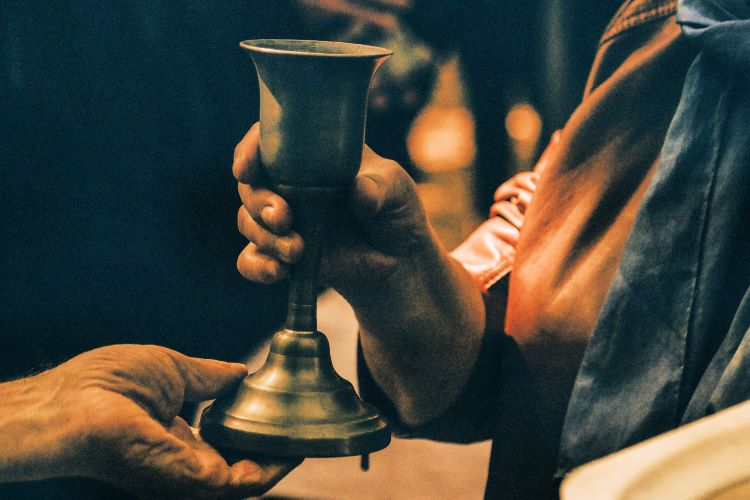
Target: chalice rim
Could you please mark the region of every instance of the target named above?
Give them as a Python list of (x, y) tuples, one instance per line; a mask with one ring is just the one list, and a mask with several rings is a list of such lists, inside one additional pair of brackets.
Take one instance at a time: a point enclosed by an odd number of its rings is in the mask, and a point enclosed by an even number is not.
[[(259, 38), (240, 41), (240, 47), (251, 52), (270, 54), (298, 56), (303, 57), (320, 57), (362, 59), (374, 59), (391, 56), (393, 51), (383, 47), (347, 42), (321, 40), (293, 39)], [(324, 50), (341, 50), (336, 52), (328, 52)], [(316, 46), (320, 50), (313, 50)], [(302, 49), (306, 46), (310, 49)]]

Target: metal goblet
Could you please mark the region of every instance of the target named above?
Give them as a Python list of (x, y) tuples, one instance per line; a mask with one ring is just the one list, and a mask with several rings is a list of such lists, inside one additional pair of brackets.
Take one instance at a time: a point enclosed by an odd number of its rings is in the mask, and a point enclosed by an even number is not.
[(256, 67), (260, 86), (260, 149), (263, 168), (274, 189), (288, 201), (293, 210), (295, 228), (306, 239), (305, 252), (300, 262), (292, 267), (287, 320), (284, 328), (273, 336), (267, 361), (261, 369), (244, 380), (235, 394), (216, 400), (202, 415), (200, 432), (204, 439), (217, 447), (247, 454), (263, 454), (282, 457), (328, 457), (366, 454), (384, 448), (390, 441), (390, 431), (373, 407), (361, 401), (350, 384), (336, 373), (332, 365), (327, 339), (316, 327), (317, 278), (324, 224), (332, 201), (351, 186), (360, 166), (364, 144), (367, 97), (370, 82), (376, 70), (392, 54), (388, 49), (338, 42), (263, 39), (244, 41), (239, 45), (251, 55)]

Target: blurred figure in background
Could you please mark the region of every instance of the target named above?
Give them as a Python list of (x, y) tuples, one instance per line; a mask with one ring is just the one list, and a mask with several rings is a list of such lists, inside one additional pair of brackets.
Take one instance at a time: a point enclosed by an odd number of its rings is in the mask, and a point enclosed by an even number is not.
[(300, 12), (300, 18), (304, 27), (304, 38), (325, 39), (384, 46), (394, 51), (394, 55), (375, 75), (370, 92), (368, 112), (367, 142), (377, 150), (400, 162), (414, 178), (419, 179), (420, 175), (407, 150), (406, 139), (412, 122), (429, 98), (435, 81), (439, 61), (432, 49), (425, 41), (414, 35), (410, 26), (402, 20), (411, 5), (410, 0), (293, 0)]
[[(428, 98), (435, 75), (435, 67), (454, 54), (458, 55), (469, 108), (475, 125), (476, 151), (473, 162), (475, 209), (485, 214), (492, 203), (494, 188), (518, 170), (519, 165), (506, 124), (506, 116), (516, 104), (526, 104), (538, 110), (544, 127), (531, 149), (549, 140), (551, 132), (561, 127), (580, 99), (599, 36), (620, 2), (615, 0), (591, 3), (581, 0), (530, 1), (438, 0), (295, 0), (301, 9), (303, 22), (309, 38), (322, 38), (383, 45), (395, 51), (394, 57), (376, 76), (371, 97), (367, 141), (376, 151), (399, 162), (419, 181), (419, 172), (406, 151), (405, 140), (410, 124)], [(531, 150), (529, 161), (536, 159), (536, 150)]]

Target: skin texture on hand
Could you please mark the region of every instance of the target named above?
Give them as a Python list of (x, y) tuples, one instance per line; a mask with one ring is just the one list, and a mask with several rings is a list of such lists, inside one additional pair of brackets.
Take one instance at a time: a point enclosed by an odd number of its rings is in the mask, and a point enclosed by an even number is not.
[[(477, 357), (484, 328), (484, 304), (480, 290), (463, 267), (450, 257), (438, 240), (428, 222), (411, 178), (399, 165), (365, 148), (360, 172), (347, 196), (332, 210), (330, 222), (326, 229), (321, 268), (322, 283), (338, 290), (352, 305), (361, 327), (360, 334), (365, 358), (375, 380), (393, 402), (403, 422), (408, 425), (419, 425), (439, 414), (455, 400), (470, 374)], [(256, 123), (235, 149), (233, 170), (243, 204), (238, 213), (238, 228), (251, 241), (238, 257), (238, 269), (248, 280), (269, 283), (288, 277), (289, 265), (297, 261), (304, 250), (304, 242), (293, 229), (293, 215), (286, 201), (266, 187), (260, 162), (258, 127)]]
[[(413, 181), (401, 167), (394, 162), (380, 157), (366, 147), (360, 172), (347, 199), (343, 199), (331, 210), (321, 268), (322, 284), (336, 288), (345, 295), (356, 295), (360, 287), (372, 288), (374, 282), (383, 281), (408, 259), (418, 257), (425, 249), (436, 245), (433, 233), (427, 222), (422, 205), (416, 195)], [(243, 203), (238, 212), (238, 229), (250, 242), (238, 258), (238, 269), (248, 280), (265, 283), (271, 283), (288, 277), (289, 265), (298, 261), (304, 250), (304, 243), (299, 234), (292, 229), (293, 214), (286, 201), (267, 187), (259, 160), (258, 143), (258, 125), (255, 124), (235, 149), (233, 172), (238, 181), (238, 190)]]
[(81, 476), (102, 480), (124, 488), (144, 498), (240, 498), (262, 494), (295, 467), (298, 463), (242, 460), (230, 465), (209, 445), (196, 439), (185, 421), (176, 416), (184, 401), (199, 401), (214, 398), (234, 387), (246, 374), (245, 365), (189, 357), (159, 346), (117, 345), (97, 349), (84, 353), (57, 367), (32, 377), (0, 385), (2, 404), (7, 405), (0, 414), (0, 428), (4, 432), (0, 442), (0, 481), (32, 480), (52, 477)]

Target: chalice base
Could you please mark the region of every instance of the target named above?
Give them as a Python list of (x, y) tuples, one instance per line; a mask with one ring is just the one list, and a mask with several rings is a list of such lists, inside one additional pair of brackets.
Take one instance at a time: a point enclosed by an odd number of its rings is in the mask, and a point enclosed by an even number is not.
[(359, 398), (351, 384), (336, 373), (332, 365), (326, 336), (319, 332), (299, 332), (286, 329), (275, 334), (267, 361), (259, 371), (246, 377), (234, 395), (218, 399), (205, 410), (201, 418), (200, 435), (208, 442), (218, 448), (242, 455), (265, 455), (279, 457), (331, 457), (363, 455), (385, 448), (390, 443), (390, 430), (374, 409)]

